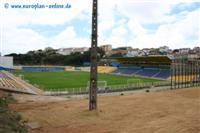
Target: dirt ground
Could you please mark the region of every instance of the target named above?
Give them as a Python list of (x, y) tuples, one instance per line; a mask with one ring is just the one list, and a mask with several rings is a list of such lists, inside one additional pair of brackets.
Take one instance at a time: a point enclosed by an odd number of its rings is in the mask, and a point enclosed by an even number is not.
[[(30, 123), (35, 124), (37, 128), (30, 130), (30, 133), (200, 133), (200, 88), (191, 88), (187, 89), (171, 90), (159, 92), (142, 93), (132, 94), (127, 94), (119, 96), (102, 96), (98, 98), (98, 111), (88, 111), (88, 99), (73, 99), (65, 98), (57, 100), (31, 100), (10, 105), (11, 108), (22, 114), (24, 120)], [(46, 96), (45, 99), (49, 99)]]

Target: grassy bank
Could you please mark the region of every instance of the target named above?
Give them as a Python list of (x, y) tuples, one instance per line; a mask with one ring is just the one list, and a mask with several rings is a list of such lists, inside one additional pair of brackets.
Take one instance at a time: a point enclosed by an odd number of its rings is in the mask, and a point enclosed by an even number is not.
[[(3, 94), (3, 95), (1, 94), (0, 97), (0, 133), (27, 133), (27, 129), (25, 127), (22, 121), (21, 122), (21, 117), (18, 113), (13, 111), (9, 109), (8, 104), (13, 102), (13, 100), (9, 94)], [(2, 93), (1, 91), (0, 94), (1, 93)]]

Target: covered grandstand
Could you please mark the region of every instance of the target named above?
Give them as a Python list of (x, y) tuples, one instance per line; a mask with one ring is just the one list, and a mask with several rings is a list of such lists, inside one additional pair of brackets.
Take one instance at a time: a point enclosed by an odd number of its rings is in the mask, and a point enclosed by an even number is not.
[(119, 68), (115, 70), (111, 73), (118, 74), (133, 75), (137, 75), (147, 77), (159, 78), (166, 79), (170, 77), (170, 73), (171, 59), (165, 56), (157, 56), (159, 57), (154, 56), (152, 57), (137, 57), (119, 58), (110, 59), (113, 60), (115, 62), (119, 62), (118, 65), (120, 64), (121, 65), (117, 67)]

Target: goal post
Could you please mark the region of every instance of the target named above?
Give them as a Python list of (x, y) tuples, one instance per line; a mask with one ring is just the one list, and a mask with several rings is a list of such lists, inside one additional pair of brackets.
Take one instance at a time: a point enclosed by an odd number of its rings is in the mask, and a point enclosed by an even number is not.
[[(107, 86), (107, 81), (97, 81), (97, 86), (98, 90), (105, 90)], [(90, 81), (88, 81), (87, 84), (87, 89), (91, 88), (90, 87)]]
[(140, 84), (141, 82), (141, 80), (139, 79), (128, 79), (127, 81), (127, 85)]
[(25, 79), (23, 74), (19, 74), (18, 77), (23, 80)]

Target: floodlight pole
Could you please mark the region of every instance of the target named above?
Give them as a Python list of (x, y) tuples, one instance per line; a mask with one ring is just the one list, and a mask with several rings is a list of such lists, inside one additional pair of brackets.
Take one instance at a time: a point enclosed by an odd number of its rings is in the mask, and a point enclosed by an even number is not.
[(98, 23), (97, 25), (98, 21), (98, 0), (93, 0), (93, 4), (92, 17), (92, 29), (91, 46), (91, 59), (90, 76), (90, 83), (89, 100), (89, 110), (96, 110), (97, 108), (97, 50), (98, 38), (97, 40), (98, 36), (97, 34), (98, 32)]

